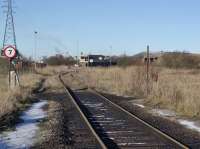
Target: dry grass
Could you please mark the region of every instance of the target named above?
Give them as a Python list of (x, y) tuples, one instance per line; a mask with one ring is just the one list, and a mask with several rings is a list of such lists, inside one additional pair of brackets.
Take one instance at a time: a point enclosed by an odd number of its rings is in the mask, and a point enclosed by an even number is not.
[[(200, 70), (184, 70), (160, 69), (160, 68), (155, 71), (159, 72), (159, 78), (157, 82), (150, 80), (150, 95), (146, 98), (146, 102), (154, 106), (165, 107), (175, 110), (181, 114), (191, 116), (195, 116), (200, 117)], [(121, 68), (115, 67), (117, 68), (93, 68), (82, 70), (79, 75), (81, 76), (81, 80), (85, 82), (88, 86), (93, 87), (101, 91), (112, 93), (119, 95), (129, 95), (134, 96), (145, 97), (146, 88), (145, 77), (145, 67), (133, 67)]]
[(41, 77), (42, 76), (31, 74), (25, 74), (20, 77), (22, 88), (17, 88), (13, 91), (10, 91), (8, 88), (7, 80), (7, 76), (2, 75), (1, 77), (0, 75), (0, 103), (1, 101), (0, 108), (0, 117), (6, 114), (8, 114), (18, 110), (23, 104), (27, 102), (26, 100), (28, 100), (28, 96), (29, 96), (31, 91), (35, 86), (36, 88), (37, 83), (40, 81)]
[(70, 69), (66, 66), (60, 66), (54, 67), (56, 66), (52, 67), (54, 66), (49, 66), (41, 69), (37, 69), (37, 73), (42, 75), (47, 77), (45, 78), (47, 79), (45, 83), (45, 87), (49, 89), (57, 89), (55, 90), (62, 88), (62, 86), (58, 78), (58, 76), (60, 73), (68, 71)]
[[(181, 114), (191, 116), (195, 116), (200, 117), (200, 70), (194, 69), (189, 70), (179, 69), (178, 70), (172, 69), (158, 68), (154, 68), (153, 72), (158, 72), (159, 76), (158, 81), (156, 82), (152, 80), (150, 82), (150, 94), (147, 98), (145, 95), (146, 94), (145, 69), (144, 67), (130, 67), (124, 68), (114, 67), (112, 68), (97, 68), (81, 69), (79, 73), (74, 78), (69, 75), (65, 76), (65, 81), (71, 86), (75, 86), (75, 88), (82, 88), (85, 86), (93, 87), (100, 91), (112, 93), (119, 95), (127, 96), (146, 97), (146, 103), (152, 105), (152, 106), (163, 107), (175, 110)], [(55, 88), (61, 88), (59, 81), (57, 79), (57, 75), (58, 73), (70, 70), (64, 66), (59, 67), (49, 67), (39, 70), (40, 74), (51, 76), (46, 82), (46, 87)], [(31, 87), (34, 83), (34, 79), (32, 84), (28, 82), (27, 86)], [(26, 84), (26, 81), (23, 83)], [(2, 82), (1, 78), (0, 82)]]
[(140, 67), (136, 67), (122, 68), (114, 67), (116, 68), (93, 68), (82, 70), (79, 75), (86, 84), (90, 87), (94, 87), (99, 90), (102, 91), (107, 92), (114, 93), (118, 95), (128, 95), (139, 96), (143, 96), (145, 92), (145, 81), (144, 68)]
[(42, 77), (46, 76), (47, 80), (46, 79), (45, 86), (46, 88), (57, 89), (62, 87), (58, 79), (58, 74), (63, 71), (66, 71), (68, 67), (64, 66), (60, 66), (58, 67), (48, 67), (41, 69), (37, 69), (37, 73), (36, 74), (32, 73), (26, 73), (20, 76), (20, 80), (21, 88), (17, 88), (13, 91), (9, 91), (8, 87), (8, 83), (7, 81), (8, 79), (6, 75), (0, 75), (0, 103), (1, 101), (0, 108), (0, 117), (6, 114), (8, 114), (18, 110), (18, 109), (22, 107), (28, 102), (29, 102), (29, 96), (31, 95), (31, 91), (38, 86), (38, 84), (42, 78)]
[(33, 88), (35, 88), (41, 79), (43, 77), (41, 75), (30, 73), (26, 73), (28, 74), (25, 74), (20, 77), (20, 82), (22, 86), (22, 87), (26, 88), (30, 90)]
[(48, 66), (44, 68), (38, 68), (37, 71), (38, 73), (44, 76), (48, 76), (57, 75), (62, 72), (65, 72), (69, 69), (68, 66)]
[(159, 76), (159, 80), (156, 84), (155, 81), (152, 85), (152, 89), (151, 93), (149, 97), (149, 102), (155, 105), (167, 107), (177, 111), (178, 112), (185, 115), (192, 116), (200, 116), (200, 91), (199, 93), (200, 87), (200, 72), (197, 70), (166, 70), (168, 69), (161, 71)]
[(56, 90), (63, 89), (63, 88), (62, 84), (61, 84), (59, 79), (57, 75), (55, 76), (56, 75), (48, 77), (45, 83), (45, 88), (47, 89)]

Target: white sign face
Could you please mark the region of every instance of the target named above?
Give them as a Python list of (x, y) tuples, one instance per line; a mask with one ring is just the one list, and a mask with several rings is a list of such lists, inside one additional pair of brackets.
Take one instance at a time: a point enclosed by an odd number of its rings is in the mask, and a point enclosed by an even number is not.
[(16, 49), (14, 47), (10, 46), (8, 46), (8, 47), (4, 49), (4, 55), (9, 58), (14, 58), (16, 55)]

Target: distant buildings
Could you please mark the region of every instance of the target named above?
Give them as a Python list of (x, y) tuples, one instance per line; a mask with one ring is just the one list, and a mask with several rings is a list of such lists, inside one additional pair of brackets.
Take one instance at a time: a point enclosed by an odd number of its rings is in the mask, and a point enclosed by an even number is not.
[[(156, 62), (163, 54), (162, 52), (157, 52), (159, 53), (150, 53), (149, 58), (150, 63)], [(148, 59), (146, 55), (145, 55), (143, 59), (145, 63), (146, 62), (147, 62)]]
[[(157, 61), (159, 57), (151, 56), (149, 58), (149, 62), (151, 63)], [(144, 62), (147, 62), (148, 58), (146, 57), (144, 57)]]
[(82, 55), (79, 60), (79, 64), (82, 66), (94, 67), (99, 66), (104, 66), (104, 67), (116, 65), (116, 62), (112, 61), (112, 59), (110, 57), (102, 55), (88, 55), (84, 56)]

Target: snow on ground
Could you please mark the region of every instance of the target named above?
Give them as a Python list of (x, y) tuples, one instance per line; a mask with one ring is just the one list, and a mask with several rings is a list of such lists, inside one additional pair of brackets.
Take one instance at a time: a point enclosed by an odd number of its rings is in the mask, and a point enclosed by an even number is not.
[(160, 115), (158, 116), (167, 117), (175, 117), (177, 122), (182, 125), (186, 127), (187, 128), (194, 130), (198, 132), (200, 132), (200, 124), (198, 126), (198, 124), (199, 122), (192, 121), (183, 119), (176, 117), (177, 116), (175, 112), (169, 110), (163, 109), (154, 109), (150, 111), (152, 112), (152, 113)]
[[(179, 117), (177, 113), (171, 110), (165, 109), (152, 109), (148, 111), (150, 112), (148, 113), (151, 113), (155, 115), (157, 115), (161, 117), (172, 118), (182, 125), (186, 127), (187, 128), (194, 130), (200, 133), (200, 121), (197, 122), (183, 119), (180, 117)], [(131, 101), (132, 104), (141, 108), (145, 108), (145, 106), (139, 102), (135, 101)]]
[(188, 128), (191, 129), (195, 130), (199, 132), (200, 132), (200, 126), (199, 126), (193, 121), (185, 120), (181, 119), (177, 121), (182, 125), (183, 125)]
[(133, 145), (145, 145), (147, 143), (119, 143), (118, 145), (122, 146)]
[(133, 103), (133, 105), (135, 105), (141, 108), (145, 108), (145, 106), (141, 104)]
[(140, 100), (133, 100), (128, 102), (130, 102), (130, 103), (141, 108), (145, 108), (145, 107), (141, 102)]
[(154, 109), (150, 111), (153, 112), (151, 113), (158, 114), (160, 116), (168, 117), (172, 117), (176, 116), (176, 113), (172, 111), (165, 109)]
[(1, 133), (0, 136), (0, 149), (6, 149), (10, 148), (15, 149), (26, 149), (34, 145), (35, 140), (36, 142), (35, 134), (36, 136), (36, 132), (39, 128), (38, 125), (40, 120), (44, 119), (47, 115), (46, 112), (43, 111), (42, 107), (47, 104), (47, 101), (42, 101), (32, 105), (27, 111), (23, 112), (20, 118), (22, 121), (22, 122), (16, 125), (15, 130), (7, 131)]

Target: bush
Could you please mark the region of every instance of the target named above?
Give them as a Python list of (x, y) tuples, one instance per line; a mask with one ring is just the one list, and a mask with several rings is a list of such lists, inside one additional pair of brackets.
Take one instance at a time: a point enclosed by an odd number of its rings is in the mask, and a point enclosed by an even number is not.
[(141, 65), (142, 63), (142, 59), (140, 58), (136, 58), (132, 56), (121, 56), (123, 57), (118, 57), (117, 60), (117, 65), (120, 66), (124, 67), (134, 65)]
[(175, 69), (180, 68), (200, 68), (200, 57), (196, 55), (191, 54), (182, 52), (175, 52), (171, 53), (165, 53), (161, 58), (161, 66), (167, 67), (170, 68), (177, 68)]
[(73, 57), (66, 57), (62, 55), (56, 55), (54, 56), (48, 57), (43, 59), (44, 63), (47, 63), (49, 65), (54, 65), (52, 66), (59, 65), (72, 65), (76, 63), (76, 62)]

